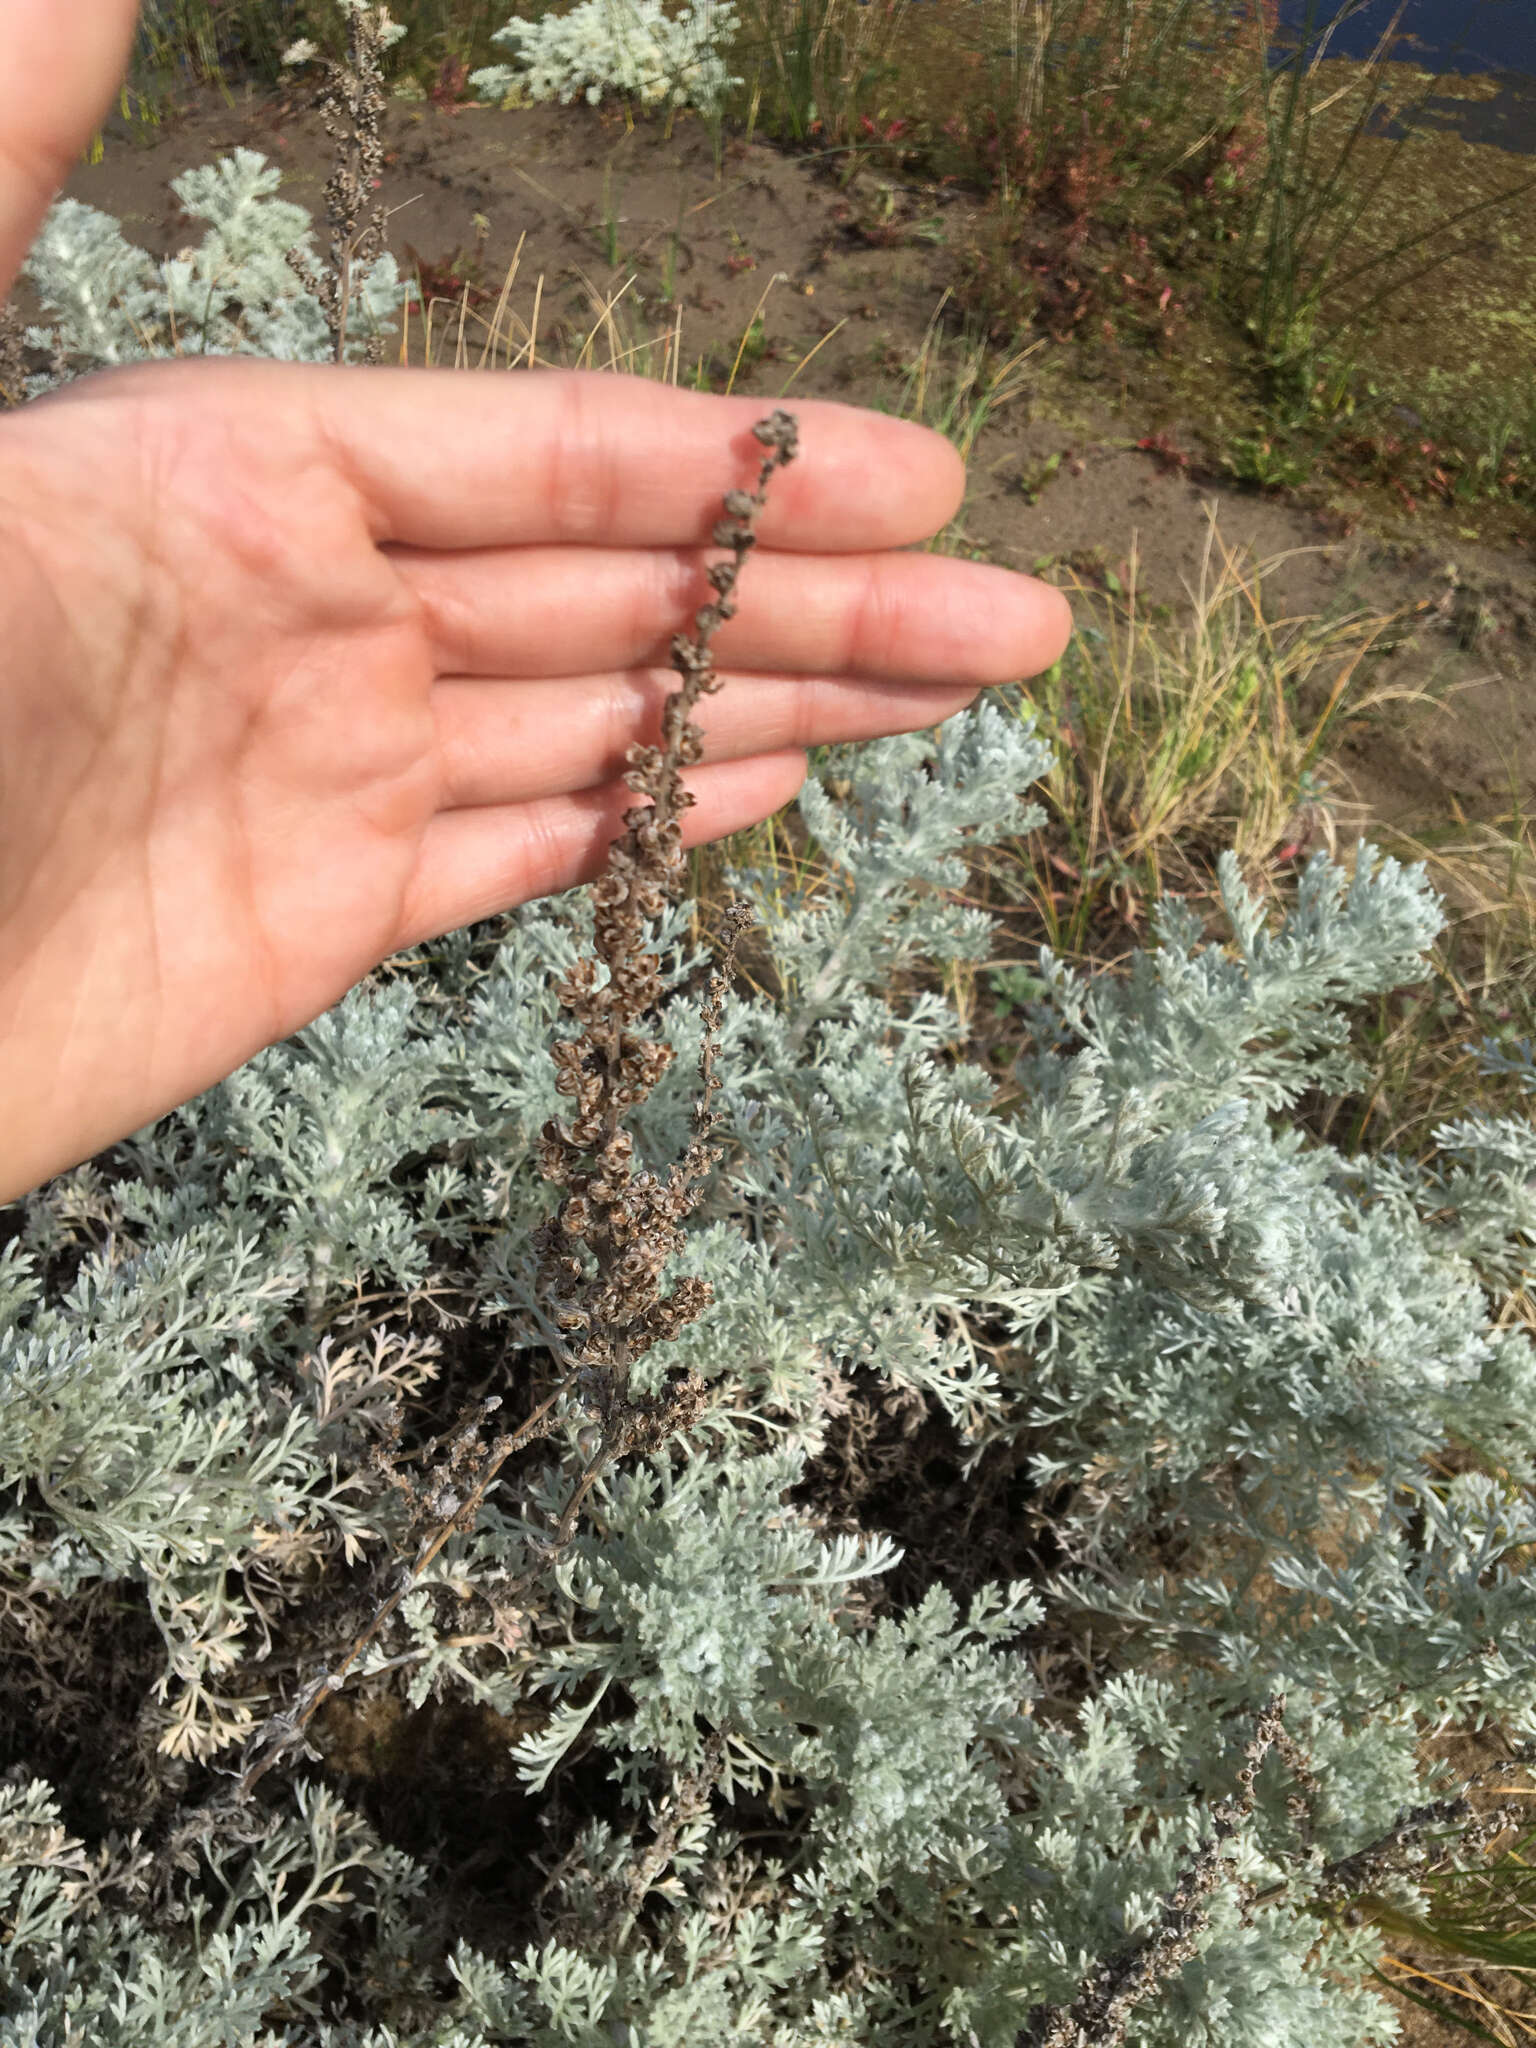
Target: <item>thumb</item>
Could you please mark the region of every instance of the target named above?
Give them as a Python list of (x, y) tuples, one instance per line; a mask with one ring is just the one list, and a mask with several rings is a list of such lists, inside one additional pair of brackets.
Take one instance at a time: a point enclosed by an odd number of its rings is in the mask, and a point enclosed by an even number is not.
[(0, 72), (0, 303), (9, 291), (47, 211), (100, 124), (127, 69), (139, 13), (138, 0), (4, 0), (5, 53)]

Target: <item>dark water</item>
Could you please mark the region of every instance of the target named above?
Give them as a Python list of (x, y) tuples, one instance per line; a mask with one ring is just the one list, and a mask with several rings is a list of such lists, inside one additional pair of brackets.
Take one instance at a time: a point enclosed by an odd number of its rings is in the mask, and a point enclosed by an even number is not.
[[(1439, 75), (1491, 76), (1498, 82), (1495, 96), (1474, 102), (1431, 93), (1418, 116), (1418, 126), (1453, 130), (1471, 140), (1526, 155), (1536, 155), (1536, 0), (1406, 0), (1393, 55), (1400, 61)], [(1309, 27), (1308, 48), (1316, 48), (1323, 31), (1342, 14), (1327, 47), (1329, 56), (1369, 59), (1395, 14), (1395, 0), (1371, 0), (1356, 12), (1338, 0), (1280, 0), (1281, 38), (1294, 42)]]
[[(1510, 72), (1536, 79), (1536, 0), (1408, 0), (1398, 32), (1406, 39), (1398, 54), (1428, 70), (1468, 75)], [(1374, 0), (1339, 24), (1330, 43), (1330, 55), (1368, 57), (1395, 14), (1394, 0)], [(1282, 27), (1295, 32), (1311, 19), (1315, 33), (1349, 10), (1338, 0), (1318, 0), (1309, 8), (1306, 0), (1280, 0)]]

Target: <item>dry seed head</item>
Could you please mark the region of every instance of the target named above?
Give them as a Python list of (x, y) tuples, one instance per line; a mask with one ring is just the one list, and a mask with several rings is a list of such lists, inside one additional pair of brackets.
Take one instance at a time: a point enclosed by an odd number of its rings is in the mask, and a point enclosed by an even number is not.
[[(325, 192), (331, 263), (316, 280), (308, 273), (304, 257), (290, 249), (285, 260), (321, 304), (331, 334), (336, 361), (343, 361), (354, 274), (365, 270), (384, 249), (384, 209), (378, 202), (363, 220), (367, 197), (381, 178), (383, 159), (380, 125), (387, 101), (382, 79), (382, 51), (404, 31), (390, 20), (387, 8), (347, 1), (349, 53), (345, 63), (322, 60), (322, 82), (313, 103), (320, 109), (326, 131), (339, 145)], [(375, 333), (368, 343), (368, 361), (383, 361), (384, 337)], [(304, 50), (303, 62), (314, 54), (314, 46), (293, 45), (283, 61), (293, 61), (295, 52)]]
[(771, 474), (798, 453), (797, 421), (780, 409), (751, 429), (766, 453), (755, 491), (730, 490), (713, 537), (733, 552), (732, 561), (710, 564), (707, 578), (717, 598), (696, 613), (694, 634), (674, 636), (671, 660), (682, 681), (662, 706), (661, 745), (638, 743), (627, 751), (624, 785), (651, 802), (628, 809), (604, 873), (593, 886), (594, 946), (558, 983), (557, 998), (581, 1029), (554, 1047), (557, 1090), (574, 1103), (570, 1120), (550, 1119), (540, 1137), (539, 1156), (542, 1175), (568, 1193), (537, 1236), (540, 1282), (550, 1300), (552, 1322), (573, 1342), (568, 1357), (583, 1379), (596, 1367), (601, 1380), (585, 1383), (588, 1400), (619, 1412), (632, 1362), (697, 1318), (713, 1297), (706, 1282), (684, 1279), (664, 1300), (659, 1293), (661, 1270), (685, 1240), (681, 1224), (697, 1205), (705, 1176), (721, 1155), (707, 1140), (715, 1125), (715, 1043), (730, 964), (751, 915), (746, 904), (732, 904), (723, 921), (722, 962), (709, 977), (691, 1142), (664, 1178), (634, 1169), (634, 1140), (619, 1120), (648, 1097), (673, 1060), (668, 1044), (635, 1028), (666, 999), (658, 956), (644, 947), (645, 927), (680, 895), (684, 872), (680, 817), (693, 800), (678, 772), (703, 758), (703, 735), (691, 715), (699, 697), (720, 687), (709, 643), (715, 629), (735, 613), (734, 587)]

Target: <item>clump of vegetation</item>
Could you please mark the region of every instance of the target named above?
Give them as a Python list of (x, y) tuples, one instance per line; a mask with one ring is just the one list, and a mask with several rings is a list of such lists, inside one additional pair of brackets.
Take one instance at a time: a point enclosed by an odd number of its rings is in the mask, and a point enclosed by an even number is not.
[[(672, 901), (689, 717), (771, 467), (794, 452), (792, 422), (773, 416), (757, 495), (734, 502), (661, 745), (630, 763), (639, 811), (596, 893), (459, 934), (340, 1006), (327, 1096), (366, 1255), (322, 1270), (306, 1237), (310, 1055), (283, 1047), (193, 1106), (195, 1144), (167, 1126), (19, 1204), (4, 1311), (4, 1622), (23, 1647), (0, 1688), (11, 1770), (0, 1790), (0, 1928), (18, 2037), (61, 2042), (82, 2023), (152, 2043), (184, 2023), (308, 2029), (328, 2048), (634, 2040), (1064, 2044), (1378, 2044), (1388, 2021), (1367, 1984), (1395, 1941), (1527, 1968), (1525, 1857), (1507, 1786), (1523, 1769), (1533, 1662), (1532, 1062), (1514, 1014), (1482, 1038), (1424, 872), (1363, 850), (1336, 865), (1340, 802), (1322, 767), (1339, 726), (1387, 701), (1370, 659), (1394, 620), (1270, 621), (1261, 580), (1215, 533), (1187, 628), (1141, 616), (1134, 574), (1099, 597), (1079, 582), (1084, 631), (1031, 717), (1006, 693), (938, 732), (820, 757), (796, 817), (733, 843), (721, 878), (756, 920), (752, 988), (730, 969), (740, 914)], [(425, 1749), (451, 1704), (474, 1720), (443, 1795), (378, 1785), (335, 1735), (347, 1703)], [(1480, 945), (1510, 947), (1521, 825), (1502, 840), (1435, 850), (1441, 879), (1477, 880)], [(1428, 1762), (1423, 1730), (1483, 1716), (1506, 1729), (1506, 1769), (1468, 1787)], [(911, 394), (966, 446), (997, 389), (972, 361), (946, 389), (925, 361)], [(342, 352), (348, 289), (304, 302), (313, 351)], [(335, 186), (332, 264), (364, 225)], [(360, 36), (349, 57), (366, 86), (383, 53)], [(726, 934), (715, 961), (689, 947), (690, 925)]]
[[(1425, 114), (1434, 81), (1399, 84), (1397, 6), (1365, 64), (1335, 58), (1336, 17), (1312, 8), (1300, 32), (1282, 38), (1273, 0), (1061, 0), (1022, 11), (991, 0), (944, 13), (903, 0), (760, 0), (671, 23), (614, 0), (611, 61), (589, 52), (598, 17), (544, 4), (506, 28), (487, 0), (408, 0), (398, 11), (411, 36), (394, 60), (393, 87), (450, 107), (468, 95), (472, 77), (515, 85), (498, 42), (515, 33), (524, 49), (529, 89), (617, 95), (642, 114), (660, 89), (656, 37), (684, 38), (665, 63), (668, 134), (685, 69), (708, 104), (718, 160), (723, 126), (746, 126), (816, 152), (849, 184), (881, 171), (971, 185), (987, 202), (955, 271), (955, 311), (978, 319), (995, 345), (1013, 349), (1027, 330), (1116, 353), (1119, 376), (1141, 356), (1180, 371), (1208, 356), (1229, 388), (1209, 460), (1257, 488), (1291, 489), (1327, 478), (1383, 493), (1406, 515), (1427, 503), (1532, 509), (1536, 495), (1529, 355), (1465, 308), (1463, 358), (1485, 364), (1438, 394), (1433, 345), (1447, 309), (1423, 307), (1425, 364), (1406, 380), (1377, 340), (1384, 319), (1430, 280), (1453, 274), (1489, 233), (1503, 234), (1511, 263), (1532, 179), (1517, 170), (1482, 173), (1469, 193), (1461, 157), (1440, 162)], [(300, 37), (335, 55), (346, 41), (345, 0), (150, 0), (130, 102), (151, 118), (181, 78), (244, 73), (276, 85), (284, 48)], [(1209, 419), (1210, 391), (1190, 386), (1183, 409)], [(1421, 424), (1404, 432), (1405, 406)]]

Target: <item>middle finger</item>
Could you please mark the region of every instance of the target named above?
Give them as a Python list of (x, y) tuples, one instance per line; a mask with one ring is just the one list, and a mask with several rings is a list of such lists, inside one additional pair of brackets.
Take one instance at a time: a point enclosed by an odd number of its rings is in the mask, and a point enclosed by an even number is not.
[[(719, 628), (711, 643), (721, 667), (969, 687), (1010, 682), (1038, 673), (1059, 657), (1070, 629), (1070, 613), (1062, 594), (1036, 579), (988, 565), (905, 551), (811, 558), (757, 550), (737, 588), (737, 615)], [(393, 546), (384, 549), (421, 601), (439, 675), (511, 679), (583, 676), (669, 662), (672, 634), (691, 629), (696, 608), (714, 597), (703, 570), (720, 555), (697, 549), (617, 550), (556, 546), (446, 553)]]

